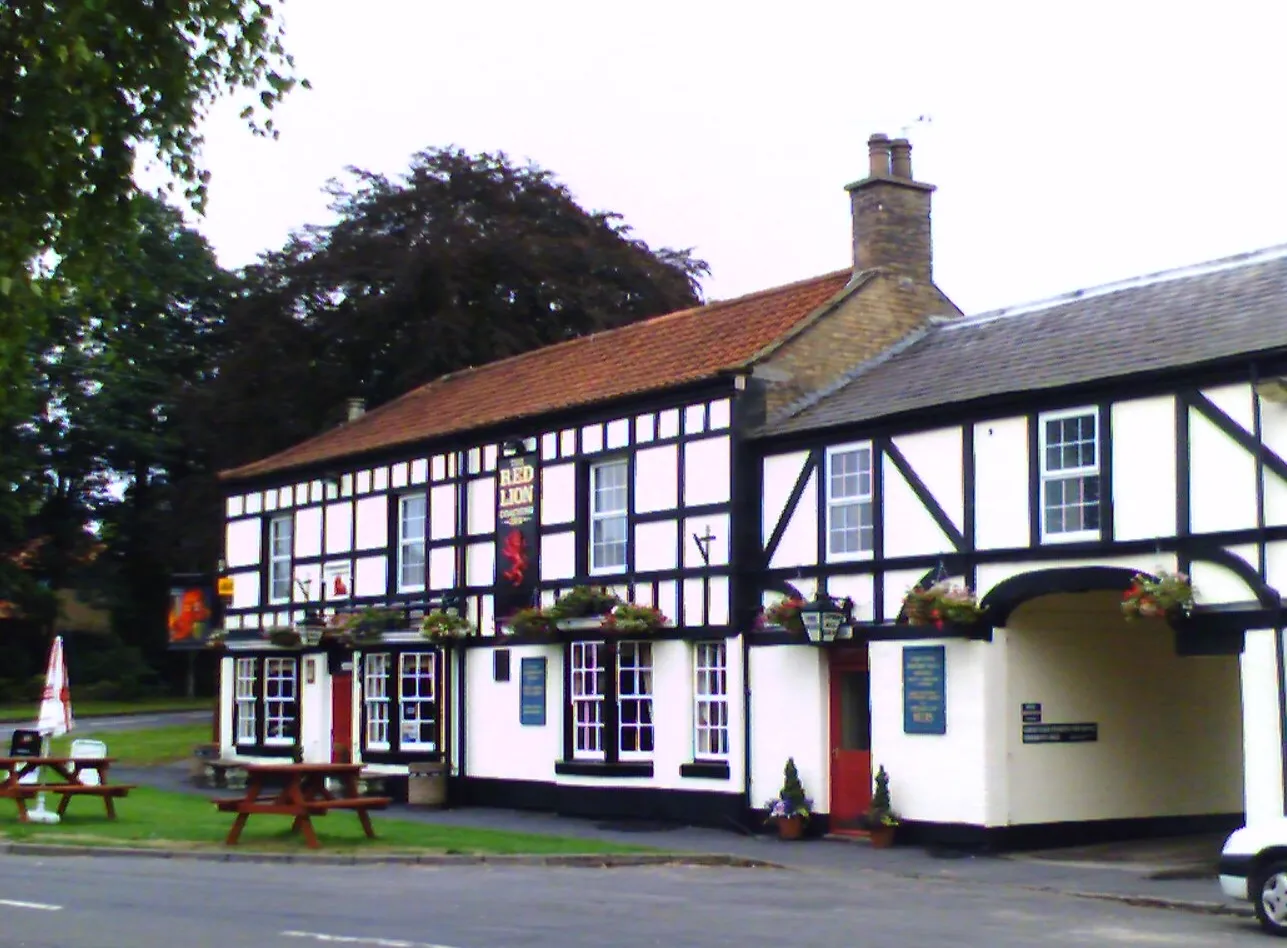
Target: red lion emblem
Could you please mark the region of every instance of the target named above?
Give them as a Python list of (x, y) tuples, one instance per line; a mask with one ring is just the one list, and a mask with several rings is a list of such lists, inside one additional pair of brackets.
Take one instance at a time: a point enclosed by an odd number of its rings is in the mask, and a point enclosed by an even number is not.
[(500, 549), (501, 556), (510, 563), (510, 567), (502, 572), (502, 577), (513, 586), (520, 586), (523, 582), (527, 570), (530, 565), (526, 541), (521, 530), (513, 529), (506, 536), (505, 540)]

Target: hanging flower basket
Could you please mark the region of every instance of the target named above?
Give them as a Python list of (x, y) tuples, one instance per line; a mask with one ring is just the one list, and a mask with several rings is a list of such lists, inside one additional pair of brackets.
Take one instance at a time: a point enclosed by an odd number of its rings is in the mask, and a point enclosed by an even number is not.
[(976, 594), (967, 588), (943, 582), (926, 587), (917, 586), (908, 591), (903, 603), (903, 612), (909, 625), (931, 625), (941, 629), (948, 624), (973, 624), (981, 618), (985, 611), (979, 604)]
[(778, 626), (790, 632), (798, 634), (804, 634), (806, 629), (800, 612), (806, 604), (802, 598), (791, 597), (773, 604), (766, 608), (764, 612), (764, 619), (767, 624)]
[(1163, 618), (1189, 615), (1193, 607), (1195, 590), (1185, 573), (1158, 572), (1156, 578), (1141, 573), (1134, 576), (1131, 584), (1123, 594), (1122, 611), (1127, 620), (1142, 618)]

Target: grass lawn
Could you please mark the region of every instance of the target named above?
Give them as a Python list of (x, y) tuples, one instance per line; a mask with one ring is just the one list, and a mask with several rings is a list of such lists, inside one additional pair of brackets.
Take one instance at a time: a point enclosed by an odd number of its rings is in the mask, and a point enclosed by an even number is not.
[[(185, 698), (150, 698), (133, 701), (108, 701), (78, 700), (73, 687), (72, 698), (73, 715), (77, 717), (97, 715), (116, 715), (145, 712), (213, 710), (214, 702), (212, 698), (189, 699)], [(0, 704), (0, 721), (24, 723), (34, 721), (38, 711), (39, 701), (26, 704)]]
[(107, 744), (108, 755), (116, 760), (118, 766), (151, 766), (191, 759), (194, 745), (211, 742), (211, 725), (207, 722), (128, 730), (95, 732), (92, 722), (83, 722), (72, 733), (51, 741), (51, 752), (55, 757), (68, 753), (72, 740), (80, 738), (100, 739)]
[[(175, 849), (224, 849), (223, 842), (236, 816), (220, 812), (204, 797), (139, 787), (117, 802), (118, 821), (107, 820), (99, 800), (83, 798), (74, 800), (61, 824), (19, 824), (13, 802), (0, 799), (0, 839), (78, 845), (151, 847)], [(428, 824), (373, 815), (377, 839), (367, 840), (352, 812), (335, 812), (312, 820), (322, 846), (318, 852), (398, 852), (488, 854), (587, 854), (657, 852), (649, 848), (564, 837)], [(308, 851), (301, 836), (290, 833), (291, 817), (252, 814), (235, 849), (280, 852)]]

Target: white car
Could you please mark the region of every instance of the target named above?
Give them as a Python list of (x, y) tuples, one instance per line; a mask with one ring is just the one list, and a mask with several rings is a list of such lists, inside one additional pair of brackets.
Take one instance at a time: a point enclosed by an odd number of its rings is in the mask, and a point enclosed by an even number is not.
[(1224, 894), (1231, 898), (1252, 903), (1257, 918), (1264, 930), (1275, 935), (1287, 937), (1287, 817), (1244, 827), (1234, 832), (1225, 843), (1219, 863), (1219, 882)]

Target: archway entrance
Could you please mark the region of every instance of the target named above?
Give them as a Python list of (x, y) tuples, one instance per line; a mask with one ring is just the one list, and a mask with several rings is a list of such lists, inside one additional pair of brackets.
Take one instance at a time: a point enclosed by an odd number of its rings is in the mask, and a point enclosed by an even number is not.
[(1073, 840), (1173, 833), (1238, 824), (1243, 806), (1243, 753), (1240, 675), (1238, 655), (1180, 655), (1175, 630), (1164, 620), (1125, 621), (1120, 610), (1121, 591), (1130, 581), (1130, 571), (1095, 567), (1091, 570), (1043, 571), (1010, 579), (989, 593), (999, 626), (992, 645), (1004, 649), (1006, 696), (1004, 822), (1020, 838), (1024, 827), (1047, 829), (1051, 843), (1064, 836)]

